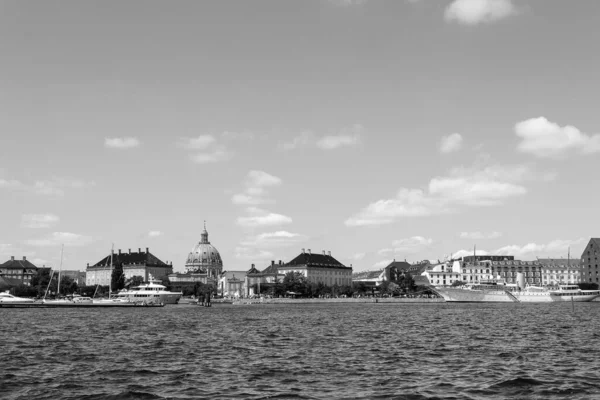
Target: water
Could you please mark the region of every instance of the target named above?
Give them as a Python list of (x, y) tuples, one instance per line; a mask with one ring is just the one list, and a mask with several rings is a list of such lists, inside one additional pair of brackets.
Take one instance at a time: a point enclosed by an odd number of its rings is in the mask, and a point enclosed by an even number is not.
[(5, 399), (287, 399), (481, 399), (600, 399), (600, 303), (577, 303), (573, 314), (570, 304), (351, 304), (216, 306), (209, 308), (187, 305), (160, 308), (110, 309), (0, 309), (0, 398)]

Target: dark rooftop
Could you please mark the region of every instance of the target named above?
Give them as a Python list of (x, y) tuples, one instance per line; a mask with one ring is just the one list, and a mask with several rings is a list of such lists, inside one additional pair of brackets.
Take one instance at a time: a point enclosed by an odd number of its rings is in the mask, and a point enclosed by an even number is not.
[(19, 269), (32, 269), (36, 270), (39, 268), (29, 261), (24, 256), (22, 260), (15, 260), (14, 257), (11, 257), (11, 260), (9, 260), (0, 265), (0, 268)]
[[(140, 248), (138, 252), (133, 252), (121, 253), (121, 250), (113, 254), (113, 265), (122, 264), (126, 265), (135, 264), (142, 264), (154, 266), (162, 266), (166, 267), (170, 265), (165, 263), (148, 251), (148, 247), (144, 253)], [(111, 258), (110, 254), (91, 266), (87, 268), (110, 266)]]
[(315, 254), (308, 252), (303, 252), (295, 258), (289, 262), (284, 265), (286, 266), (301, 265), (305, 265), (311, 267), (340, 268), (347, 269), (352, 267), (347, 267), (334, 258), (330, 255), (320, 254)]

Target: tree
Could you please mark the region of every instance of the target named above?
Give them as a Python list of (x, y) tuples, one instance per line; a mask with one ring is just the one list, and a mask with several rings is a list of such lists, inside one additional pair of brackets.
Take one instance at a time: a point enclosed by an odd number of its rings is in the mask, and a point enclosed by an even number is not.
[(286, 292), (292, 292), (297, 293), (303, 295), (303, 296), (307, 294), (309, 284), (303, 274), (296, 272), (288, 272), (284, 277), (283, 281), (283, 285)]
[(458, 281), (454, 281), (451, 286), (454, 287), (461, 286), (465, 284), (465, 282), (464, 281), (460, 281), (456, 280)]
[(112, 274), (111, 277), (111, 290), (113, 291), (117, 291), (124, 288), (125, 283), (122, 263), (117, 263), (113, 268)]
[(134, 276), (128, 280), (125, 285), (125, 286), (130, 287), (135, 287), (140, 285), (144, 283), (144, 278), (141, 276)]

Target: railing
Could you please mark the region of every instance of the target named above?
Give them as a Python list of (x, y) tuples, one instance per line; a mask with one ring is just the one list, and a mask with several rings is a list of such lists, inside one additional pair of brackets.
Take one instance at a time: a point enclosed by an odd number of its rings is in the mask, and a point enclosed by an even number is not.
[(519, 302), (521, 301), (508, 290), (505, 290), (505, 292), (510, 299), (514, 302)]

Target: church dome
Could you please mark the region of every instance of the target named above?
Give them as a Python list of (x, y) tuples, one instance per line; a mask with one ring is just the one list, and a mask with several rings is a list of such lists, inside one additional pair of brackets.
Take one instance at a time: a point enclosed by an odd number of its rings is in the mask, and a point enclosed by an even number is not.
[(201, 236), (201, 240), (194, 247), (187, 257), (185, 268), (187, 272), (213, 272), (218, 273), (222, 272), (223, 264), (221, 257), (218, 251), (208, 240), (208, 233), (205, 225)]

